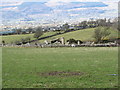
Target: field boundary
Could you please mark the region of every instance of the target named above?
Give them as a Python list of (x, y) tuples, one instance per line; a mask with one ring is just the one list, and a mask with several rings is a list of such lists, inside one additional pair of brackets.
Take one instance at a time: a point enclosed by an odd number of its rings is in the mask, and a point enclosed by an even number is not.
[(40, 44), (34, 45), (29, 45), (25, 44), (21, 45), (10, 45), (0, 46), (1, 47), (37, 47), (38, 49), (38, 47), (42, 48), (46, 48), (49, 47), (47, 48), (52, 47), (119, 47), (120, 45), (118, 44), (111, 44), (108, 43), (104, 44), (84, 44), (78, 45), (74, 44), (68, 45), (51, 45), (53, 44), (47, 45)]

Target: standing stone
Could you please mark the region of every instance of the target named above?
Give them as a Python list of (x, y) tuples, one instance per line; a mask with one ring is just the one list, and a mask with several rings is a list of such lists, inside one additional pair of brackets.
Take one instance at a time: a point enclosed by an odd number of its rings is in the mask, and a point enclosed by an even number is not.
[(78, 40), (77, 44), (78, 42), (78, 45), (80, 45), (80, 41)]
[(61, 37), (61, 42), (64, 46), (65, 43), (65, 41), (64, 37)]
[(44, 43), (48, 45), (48, 41), (47, 40), (43, 41), (46, 42)]
[(30, 43), (27, 43), (27, 46), (30, 46)]

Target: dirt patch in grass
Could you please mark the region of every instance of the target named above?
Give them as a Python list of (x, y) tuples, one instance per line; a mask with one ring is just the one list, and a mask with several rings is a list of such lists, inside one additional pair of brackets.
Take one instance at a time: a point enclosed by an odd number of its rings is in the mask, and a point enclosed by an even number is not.
[(58, 76), (62, 77), (75, 76), (80, 76), (84, 74), (81, 72), (73, 72), (61, 71), (50, 71), (52, 72), (47, 72), (37, 73), (38, 75), (43, 76)]

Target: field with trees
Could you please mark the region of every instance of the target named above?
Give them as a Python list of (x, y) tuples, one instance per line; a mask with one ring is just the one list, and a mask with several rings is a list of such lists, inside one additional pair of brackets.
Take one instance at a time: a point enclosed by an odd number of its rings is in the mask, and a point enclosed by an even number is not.
[[(64, 34), (59, 35), (48, 38), (46, 39), (40, 40), (38, 41), (42, 43), (46, 40), (48, 40), (49, 41), (57, 38), (64, 37), (66, 42), (67, 40), (72, 38), (84, 41), (95, 41), (94, 36), (93, 38), (94, 32), (96, 28), (90, 28), (88, 29), (84, 29), (76, 31), (69, 32)], [(35, 40), (37, 38), (34, 38), (34, 34), (23, 34), (25, 35), (21, 34), (23, 35), (12, 35), (4, 36), (0, 36), (1, 39), (3, 40), (7, 43), (11, 43), (17, 41), (21, 41), (22, 38), (26, 38), (29, 37), (31, 41), (32, 40)], [(118, 30), (115, 30), (111, 28), (109, 30), (111, 34), (109, 36), (108, 35), (106, 39), (111, 39), (118, 38)], [(43, 37), (53, 35), (59, 32), (55, 31), (57, 32), (53, 31), (49, 31), (51, 32), (46, 32), (42, 35), (40, 36)]]
[[(11, 43), (17, 41), (21, 41), (21, 39), (24, 39), (28, 37), (32, 40), (33, 40), (37, 39), (33, 37), (35, 35), (33, 34), (22, 34), (20, 35), (10, 35), (4, 36), (0, 36), (1, 41), (3, 40), (7, 43)], [(43, 33), (45, 34), (40, 37), (45, 37), (46, 36), (55, 34), (57, 32), (45, 32), (47, 33)], [(0, 43), (1, 43), (2, 42), (0, 42)]]
[(3, 68), (2, 66), (3, 76), (3, 88), (114, 88), (118, 87), (118, 48), (116, 47), (96, 47), (98, 48), (92, 47), (80, 47), (78, 48), (3, 48), (3, 63), (2, 61)]
[[(95, 41), (94, 34), (96, 28), (88, 28), (90, 29), (85, 29), (77, 31), (70, 32), (60, 35), (59, 35), (49, 38), (45, 39), (49, 41), (50, 40), (58, 38), (63, 37), (65, 38), (65, 42), (66, 41), (72, 38), (75, 39), (83, 41)], [(118, 38), (118, 31), (116, 30), (110, 29), (108, 30), (112, 33), (108, 36), (107, 37), (106, 39), (111, 39)], [(41, 40), (42, 43), (44, 40)]]
[[(6, 43), (12, 43), (17, 44), (17, 45), (22, 43), (23, 44), (24, 44), (31, 41), (32, 40), (37, 39), (35, 40), (39, 39), (38, 40), (42, 37), (53, 35), (55, 35), (55, 37), (51, 36), (53, 37), (47, 38), (47, 40), (53, 39), (56, 39), (58, 37), (65, 37), (67, 39), (72, 39), (70, 38), (78, 39), (84, 41), (94, 41), (94, 39), (99, 39), (95, 37), (94, 33), (96, 33), (94, 30), (99, 27), (100, 30), (101, 31), (100, 27), (106, 28), (108, 29), (105, 36), (105, 34), (104, 35), (104, 39), (111, 39), (118, 38), (118, 33), (119, 29), (118, 24), (118, 19), (120, 18), (115, 18), (114, 20), (103, 18), (105, 19), (101, 19), (91, 20), (93, 19), (86, 21), (82, 21), (77, 24), (73, 25), (67, 24), (69, 23), (64, 23), (63, 25), (51, 27), (45, 27), (39, 26), (34, 28), (30, 27), (26, 29), (20, 29), (22, 28), (14, 29), (13, 29), (7, 33), (7, 31), (0, 32), (0, 35), (3, 35), (3, 39), (2, 40)], [(15, 40), (13, 39), (14, 37), (11, 36), (10, 38), (5, 35), (14, 35), (16, 36), (16, 34), (19, 35), (23, 35), (23, 36), (20, 37), (23, 37), (19, 39), (20, 36), (15, 38)], [(99, 35), (101, 34), (101, 33), (106, 33), (104, 31), (102, 32), (100, 32)], [(31, 33), (34, 34), (31, 38)], [(24, 34), (26, 34), (25, 38), (24, 36)], [(97, 33), (99, 32), (99, 31), (98, 29)], [(103, 37), (100, 38), (103, 39)], [(77, 32), (72, 32), (75, 31)], [(57, 33), (56, 35), (54, 34)], [(108, 33), (109, 31), (109, 35)], [(28, 37), (27, 35), (28, 33)], [(97, 36), (99, 36), (97, 35), (95, 35)], [(0, 38), (2, 38), (1, 36)], [(7, 39), (8, 37), (8, 41)]]
[[(10, 33), (5, 33), (1, 34), (0, 38), (1, 40), (0, 44), (3, 48), (2, 49), (2, 59), (3, 59), (2, 63), (3, 67), (2, 66), (3, 72), (2, 71), (3, 78), (3, 88), (117, 88), (118, 86), (118, 47), (116, 47), (120, 45), (120, 36), (118, 36), (119, 31), (117, 20), (113, 21), (113, 22), (109, 19), (99, 19), (95, 21), (91, 20), (92, 21), (83, 21), (73, 26), (66, 23), (61, 26), (51, 27), (44, 27), (29, 28), (25, 31), (21, 29), (16, 29), (14, 32)], [(80, 47), (80, 45), (84, 44), (89, 42), (91, 43), (86, 45), (97, 45), (96, 44), (100, 47), (88, 47), (85, 45), (84, 47)], [(50, 46), (53, 45), (58, 45), (56, 48)], [(102, 47), (98, 45), (103, 45), (106, 44), (110, 44)], [(48, 47), (44, 48), (45, 44), (51, 47)], [(109, 42), (102, 42), (103, 40), (107, 40)], [(71, 47), (65, 47), (65, 44), (69, 44), (67, 45)], [(59, 45), (63, 45), (63, 47), (59, 47), (60, 46)], [(74, 46), (78, 44), (79, 47)], [(69, 42), (66, 41), (71, 41)]]

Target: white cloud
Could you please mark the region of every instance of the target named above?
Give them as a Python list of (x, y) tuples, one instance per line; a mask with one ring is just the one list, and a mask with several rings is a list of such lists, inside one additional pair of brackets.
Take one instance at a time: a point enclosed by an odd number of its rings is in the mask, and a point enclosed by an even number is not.
[[(48, 0), (46, 4), (48, 6), (53, 7), (59, 5), (63, 5), (70, 2), (99, 2), (99, 0)], [(60, 4), (60, 2), (61, 2), (61, 3)], [(62, 2), (63, 2), (63, 3), (62, 4)]]
[(22, 4), (24, 2), (9, 2), (5, 3), (1, 3), (0, 6), (14, 6)]
[(100, 0), (98, 1), (105, 2), (119, 2), (120, 0)]
[(107, 2), (102, 2), (109, 6), (105, 7), (99, 7), (99, 9), (106, 10), (113, 10), (117, 12), (118, 10), (118, 2), (114, 2), (106, 1)]
[(69, 2), (67, 3), (72, 2), (99, 2), (99, 0), (48, 0), (48, 2), (49, 4), (61, 2), (67, 2), (65, 3)]
[(76, 8), (74, 9), (70, 9), (66, 11), (76, 11), (85, 10), (89, 8)]
[[(116, 2), (120, 0), (22, 0), (24, 2), (41, 2), (45, 1), (43, 2), (47, 1), (46, 5), (50, 7), (53, 7), (57, 5), (64, 5), (70, 2), (102, 2), (108, 5), (107, 7), (92, 7), (88, 9), (96, 9), (105, 10), (107, 11), (103, 14), (100, 14), (96, 16), (97, 18), (102, 17), (116, 17), (117, 15), (117, 10), (118, 10), (117, 8), (118, 6), (117, 7), (118, 3)], [(78, 20), (78, 21), (88, 19), (88, 17), (86, 17), (87, 15), (86, 16), (84, 15), (85, 16), (78, 14), (72, 14), (68, 12), (66, 13), (61, 12), (65, 10), (54, 9), (56, 10), (53, 10), (53, 12), (49, 14), (42, 14), (34, 16), (35, 15), (30, 15), (30, 17), (37, 18), (41, 17), (45, 17), (45, 19), (48, 17), (54, 19), (52, 18), (56, 19), (57, 17), (57, 20), (59, 16), (60, 17), (60, 21), (69, 20), (69, 15), (70, 17), (74, 16), (72, 17), (74, 18), (70, 18), (72, 22)], [(70, 9), (66, 11), (74, 11), (85, 10), (88, 8), (76, 8), (74, 9)], [(6, 8), (6, 10), (12, 9), (15, 10), (18, 8)], [(21, 0), (12, 0), (11, 1), (15, 2), (13, 1), (21, 2)], [(79, 17), (76, 19), (73, 17)], [(95, 16), (91, 16), (89, 18), (91, 17), (91, 18)], [(6, 1), (10, 1), (11, 0), (6, 0)], [(68, 19), (66, 19), (67, 17), (68, 15)]]
[(8, 8), (3, 8), (4, 11), (14, 11), (19, 9), (16, 7), (10, 7)]
[(50, 1), (46, 3), (47, 6), (52, 7), (60, 5), (64, 5), (66, 3), (62, 3)]
[(20, 1), (27, 2), (48, 2), (48, 1), (52, 2), (50, 1), (55, 2), (72, 2), (70, 1), (74, 2), (78, 2), (76, 1), (81, 2), (101, 2), (99, 1), (104, 2), (102, 1), (106, 2), (110, 1), (108, 2), (118, 2), (120, 0), (6, 0), (1, 2), (22, 2)]
[(5, 0), (1, 2), (22, 2), (20, 1), (25, 2), (46, 2), (50, 0)]
[(70, 14), (70, 16), (79, 16), (79, 14)]

